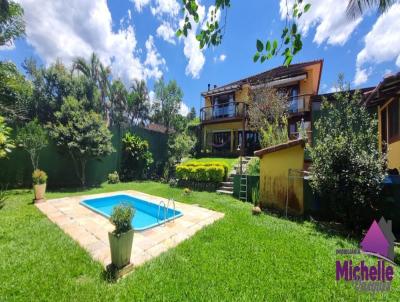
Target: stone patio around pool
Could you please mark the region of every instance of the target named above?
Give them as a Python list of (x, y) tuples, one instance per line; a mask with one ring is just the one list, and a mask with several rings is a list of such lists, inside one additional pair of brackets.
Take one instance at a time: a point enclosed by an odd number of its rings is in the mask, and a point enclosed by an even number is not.
[[(104, 217), (81, 205), (80, 201), (89, 197), (102, 197), (119, 194), (125, 194), (134, 196), (158, 204), (162, 199), (165, 203), (167, 199), (135, 191), (130, 190), (109, 193), (54, 199), (41, 203), (35, 204), (51, 221), (55, 223), (66, 233), (76, 241), (96, 260), (101, 262), (105, 268), (111, 263), (110, 251), (108, 237), (108, 232), (114, 229), (113, 225)], [(176, 202), (176, 209), (182, 212), (183, 216), (161, 225), (142, 231), (136, 231), (134, 235), (132, 251), (131, 263), (133, 267), (140, 265), (173, 247), (177, 246), (180, 242), (193, 236), (197, 231), (223, 217), (223, 213), (213, 211), (193, 205)]]

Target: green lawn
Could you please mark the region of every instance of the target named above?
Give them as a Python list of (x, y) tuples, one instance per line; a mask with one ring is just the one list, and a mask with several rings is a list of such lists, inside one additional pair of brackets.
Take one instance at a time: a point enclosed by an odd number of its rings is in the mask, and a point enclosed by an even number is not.
[(216, 162), (214, 161), (222, 162), (228, 165), (229, 169), (230, 172), (238, 161), (238, 158), (220, 158), (214, 157), (210, 158), (206, 157), (204, 158), (193, 159), (189, 159), (184, 163), (193, 162)]
[(152, 182), (138, 182), (104, 186), (82, 192), (72, 191), (48, 193), (48, 198), (131, 189), (166, 197), (172, 197), (182, 202), (197, 204), (226, 214), (223, 219), (197, 233), (194, 237), (138, 268), (131, 274), (117, 283), (108, 283), (102, 279), (102, 266), (90, 258), (88, 254), (37, 210), (31, 203), (32, 192), (28, 190), (12, 191), (12, 195), (0, 213), (0, 301), (144, 301), (309, 301), (400, 300), (399, 279), (395, 276), (390, 294), (374, 294), (359, 293), (349, 284), (335, 282), (335, 262), (338, 258), (334, 251), (338, 248), (356, 248), (358, 243), (318, 231), (314, 224), (307, 222), (295, 222), (269, 215), (255, 217), (250, 214), (251, 205), (240, 202), (228, 196), (204, 192), (195, 192), (185, 197), (180, 189), (171, 189), (168, 185)]

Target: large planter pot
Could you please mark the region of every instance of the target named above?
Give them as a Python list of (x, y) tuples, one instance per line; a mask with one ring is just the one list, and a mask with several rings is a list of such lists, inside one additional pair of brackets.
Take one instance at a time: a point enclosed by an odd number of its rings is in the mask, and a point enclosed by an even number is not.
[(45, 197), (46, 187), (46, 183), (44, 184), (34, 185), (34, 188), (35, 200), (43, 200)]
[(116, 235), (109, 231), (109, 240), (111, 252), (112, 263), (119, 269), (125, 266), (130, 263), (134, 231), (130, 229), (130, 231), (117, 235)]

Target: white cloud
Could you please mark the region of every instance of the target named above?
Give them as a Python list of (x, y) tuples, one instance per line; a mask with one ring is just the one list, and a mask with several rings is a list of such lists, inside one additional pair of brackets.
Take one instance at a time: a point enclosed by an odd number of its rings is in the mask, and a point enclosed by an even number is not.
[(169, 22), (164, 22), (156, 29), (157, 36), (161, 37), (164, 40), (170, 43), (175, 45), (175, 31), (172, 26)]
[(384, 77), (388, 77), (387, 76), (393, 75), (393, 71), (390, 69), (385, 69), (384, 73)]
[(190, 110), (188, 106), (184, 103), (182, 102), (181, 104), (179, 113), (183, 116), (187, 116), (187, 114), (188, 114)]
[[(104, 64), (111, 65), (113, 75), (127, 83), (135, 79), (144, 79), (159, 76), (159, 65), (154, 65), (151, 59), (143, 64), (138, 56), (140, 51), (137, 47), (137, 42), (133, 26), (130, 25), (115, 32), (112, 29), (112, 18), (106, 0), (89, 1), (76, 0), (64, 1), (26, 0), (20, 0), (25, 12), (27, 42), (33, 47), (47, 65), (59, 58), (66, 64), (70, 64), (75, 57), (79, 56), (88, 58), (92, 52), (96, 52)], [(154, 53), (146, 54), (151, 57)]]
[(400, 14), (400, 2), (392, 6), (385, 14), (381, 15), (373, 26), (371, 31), (365, 36), (365, 47), (357, 54), (357, 64), (360, 66), (366, 63), (381, 63), (387, 61), (396, 60), (396, 65), (400, 67)]
[(180, 7), (179, 3), (175, 0), (155, 0), (155, 5), (151, 7), (151, 11), (153, 15), (158, 16), (165, 14), (165, 15), (176, 16), (179, 14)]
[(131, 2), (133, 2), (135, 6), (135, 9), (139, 12), (141, 12), (143, 8), (143, 7), (147, 6), (150, 2), (150, 0), (131, 0)]
[(214, 58), (214, 62), (223, 62), (225, 61), (227, 56), (224, 54), (220, 54), (222, 55), (216, 56)]
[(165, 59), (161, 57), (156, 48), (154, 43), (154, 39), (152, 35), (150, 35), (147, 40), (145, 44), (146, 49), (147, 53), (146, 59), (144, 63), (146, 65), (145, 72), (146, 77), (151, 78), (160, 78), (163, 74), (161, 70), (159, 69), (166, 65)]
[(358, 86), (367, 82), (370, 75), (371, 75), (372, 71), (371, 69), (364, 69), (357, 67), (356, 69), (356, 73), (353, 82), (356, 86)]
[[(310, 0), (306, 2), (311, 4), (311, 9), (298, 21), (299, 28), (304, 35), (307, 35), (311, 28), (316, 27), (316, 32), (313, 41), (319, 45), (326, 41), (328, 44), (335, 45), (344, 45), (351, 35), (351, 34), (362, 20), (362, 18), (358, 18), (355, 20), (349, 20), (346, 14), (347, 1), (327, 0)], [(280, 0), (280, 11), (282, 20), (286, 17), (286, 0)], [(289, 11), (293, 5), (293, 0), (289, 0), (288, 3)]]

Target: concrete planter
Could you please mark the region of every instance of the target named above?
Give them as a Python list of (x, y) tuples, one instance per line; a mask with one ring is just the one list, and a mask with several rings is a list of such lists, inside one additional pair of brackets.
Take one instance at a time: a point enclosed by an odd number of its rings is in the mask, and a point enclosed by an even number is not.
[(45, 197), (46, 187), (46, 183), (44, 184), (34, 185), (34, 188), (35, 200), (43, 200)]
[(129, 231), (118, 235), (116, 235), (109, 231), (109, 240), (111, 253), (112, 263), (119, 269), (129, 264), (130, 262), (132, 247), (133, 240), (134, 230)]

